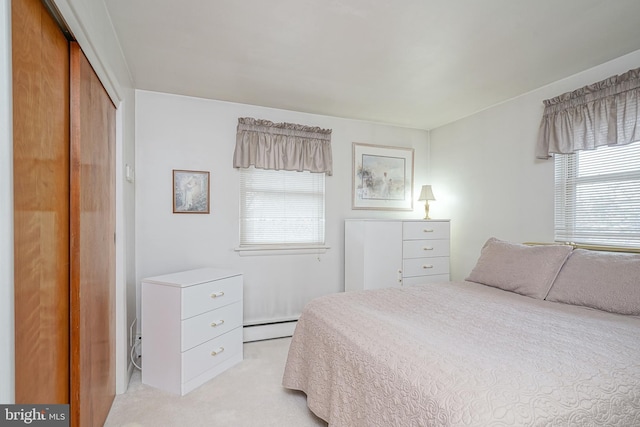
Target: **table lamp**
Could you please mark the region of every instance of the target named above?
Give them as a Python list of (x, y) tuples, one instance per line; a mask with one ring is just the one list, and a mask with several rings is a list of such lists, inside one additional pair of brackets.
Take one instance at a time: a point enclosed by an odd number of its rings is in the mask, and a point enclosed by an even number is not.
[(423, 185), (421, 191), (420, 196), (418, 200), (421, 201), (425, 201), (425, 218), (423, 219), (430, 219), (429, 214), (429, 202), (430, 200), (434, 200), (435, 202), (435, 198), (432, 191), (431, 185)]

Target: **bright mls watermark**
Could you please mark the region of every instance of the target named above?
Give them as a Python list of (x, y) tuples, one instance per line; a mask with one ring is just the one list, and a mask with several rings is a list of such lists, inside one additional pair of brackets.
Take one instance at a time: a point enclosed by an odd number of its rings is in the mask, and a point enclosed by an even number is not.
[(65, 404), (37, 405), (13, 404), (15, 405), (0, 405), (0, 427), (9, 426), (26, 426), (49, 427), (69, 427), (69, 405)]

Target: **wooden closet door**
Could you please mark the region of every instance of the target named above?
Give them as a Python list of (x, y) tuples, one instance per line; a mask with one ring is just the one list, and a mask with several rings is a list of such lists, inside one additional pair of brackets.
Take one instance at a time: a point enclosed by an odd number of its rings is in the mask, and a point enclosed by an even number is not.
[(12, 16), (13, 131), (14, 219), (15, 357), (15, 403), (36, 404), (69, 403), (69, 58), (68, 41), (39, 0), (15, 0), (11, 2)]
[(77, 44), (70, 43), (71, 64), (71, 201), (70, 206), (71, 294), (71, 421), (74, 426), (103, 426), (115, 395), (115, 312), (114, 308), (115, 280), (115, 108), (91, 66)]

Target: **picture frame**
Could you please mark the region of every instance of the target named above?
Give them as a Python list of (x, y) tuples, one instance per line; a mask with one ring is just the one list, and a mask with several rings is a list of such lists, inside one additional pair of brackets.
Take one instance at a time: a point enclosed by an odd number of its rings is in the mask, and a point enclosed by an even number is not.
[(389, 146), (384, 146), (353, 142), (352, 196), (352, 209), (385, 210), (391, 210), (408, 211), (413, 210), (414, 149)]
[(206, 171), (182, 170), (177, 170), (173, 169), (173, 213), (206, 214), (210, 214), (210, 172)]

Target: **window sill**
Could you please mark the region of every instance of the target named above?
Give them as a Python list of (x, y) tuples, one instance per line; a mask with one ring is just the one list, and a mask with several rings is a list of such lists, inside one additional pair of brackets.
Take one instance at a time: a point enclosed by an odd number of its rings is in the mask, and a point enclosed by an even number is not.
[(264, 245), (260, 246), (248, 246), (233, 248), (241, 256), (251, 256), (274, 255), (318, 254), (326, 253), (326, 251), (331, 247), (324, 245)]

